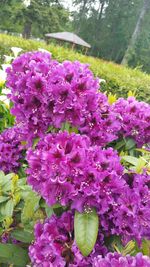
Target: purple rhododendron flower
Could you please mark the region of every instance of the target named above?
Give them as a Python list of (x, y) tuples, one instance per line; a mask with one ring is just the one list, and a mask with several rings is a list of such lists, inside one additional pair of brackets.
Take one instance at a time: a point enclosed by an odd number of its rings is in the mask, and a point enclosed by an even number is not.
[(139, 253), (135, 257), (131, 256), (123, 256), (117, 253), (107, 253), (107, 249), (105, 248), (102, 234), (98, 235), (97, 241), (95, 245), (91, 254), (87, 257), (83, 257), (76, 245), (74, 240), (73, 227), (73, 214), (70, 212), (64, 212), (61, 217), (57, 217), (56, 215), (52, 215), (50, 219), (46, 219), (45, 223), (37, 223), (35, 226), (35, 230), (34, 232), (35, 236), (35, 240), (33, 244), (29, 248), (29, 254), (33, 267), (49, 267), (53, 266), (56, 267), (58, 266), (63, 267), (67, 266), (74, 267), (150, 267), (150, 258)]
[(150, 267), (150, 258), (146, 256), (143, 256), (142, 253), (138, 253), (136, 256), (132, 256), (126, 255), (128, 256), (122, 256), (121, 254), (115, 253), (108, 253), (103, 259), (101, 255), (98, 255), (100, 256), (94, 258), (92, 267)]
[(63, 267), (67, 266), (74, 267), (88, 267), (92, 266), (92, 259), (101, 253), (108, 252), (104, 245), (103, 235), (99, 233), (97, 243), (94, 248), (91, 254), (87, 257), (83, 257), (83, 256), (77, 247), (74, 238), (73, 215), (71, 212), (64, 212), (60, 218), (52, 214), (51, 219), (46, 219), (45, 223), (37, 223), (35, 226), (35, 230), (34, 232), (35, 236), (35, 240), (33, 244), (29, 248), (29, 254), (31, 261), (33, 265), (31, 266), (40, 267), (52, 267), (50, 266), (59, 267), (57, 266)]
[[(66, 61), (62, 63), (52, 60), (49, 53), (35, 52), (30, 52), (22, 55), (13, 61), (12, 68), (7, 69), (7, 85), (11, 90), (10, 98), (14, 105), (11, 111), (16, 117), (17, 123), (23, 123), (25, 134), (25, 139), (30, 141), (32, 139), (36, 137), (40, 137), (47, 131), (50, 126), (60, 129), (63, 123), (67, 122), (74, 127), (76, 127), (81, 134), (85, 134), (89, 136), (93, 144), (105, 145), (117, 138), (117, 132), (120, 128), (120, 123), (115, 114), (110, 108), (106, 96), (102, 93), (98, 91), (99, 87), (99, 80), (94, 78), (94, 77), (88, 66), (77, 61), (73, 62)], [(29, 137), (26, 133), (30, 133)]]
[(138, 101), (133, 97), (129, 97), (127, 100), (122, 98), (118, 99), (114, 104), (113, 107), (113, 111), (118, 114), (118, 118), (120, 118), (121, 128), (122, 129), (118, 132), (121, 136), (132, 137), (136, 142), (139, 147), (141, 147), (145, 144), (150, 142), (150, 105), (144, 102), (140, 102)]
[(20, 130), (15, 125), (14, 127), (6, 129), (3, 133), (0, 134), (0, 170), (4, 171), (6, 174), (10, 172), (14, 172), (16, 173), (21, 165), (20, 161), (22, 158), (22, 153), (23, 149), (21, 145), (20, 136)]
[(118, 199), (116, 209), (115, 207), (112, 220), (115, 224), (113, 234), (116, 233), (121, 235), (125, 243), (132, 239), (136, 239), (140, 243), (144, 237), (145, 238), (150, 239), (150, 189), (149, 191), (150, 183), (150, 175), (146, 174), (136, 174), (126, 175), (125, 178), (129, 186), (126, 187), (121, 195)]
[[(73, 217), (70, 211), (62, 214), (60, 218), (54, 215), (49, 219), (44, 222), (44, 224), (38, 223), (35, 227), (35, 240), (33, 244), (29, 248), (29, 254), (34, 267), (39, 267), (43, 266), (50, 267), (52, 266), (57, 267), (65, 267), (67, 262), (71, 266), (75, 266), (71, 264), (73, 264), (75, 256), (72, 250), (73, 240)], [(77, 249), (77, 259), (80, 261), (84, 261), (83, 257)]]
[(125, 181), (122, 179), (123, 169), (120, 163), (120, 160), (117, 154), (112, 148), (104, 149), (97, 146), (90, 146), (90, 141), (86, 136), (82, 136), (74, 133), (70, 134), (66, 132), (61, 132), (56, 134), (48, 134), (40, 141), (35, 149), (29, 149), (27, 153), (27, 160), (29, 164), (28, 173), (28, 183), (32, 186), (34, 190), (41, 194), (48, 204), (52, 205), (59, 202), (63, 205), (72, 205), (72, 207), (80, 211), (96, 206), (100, 214), (107, 212), (110, 206), (113, 205), (124, 188)]

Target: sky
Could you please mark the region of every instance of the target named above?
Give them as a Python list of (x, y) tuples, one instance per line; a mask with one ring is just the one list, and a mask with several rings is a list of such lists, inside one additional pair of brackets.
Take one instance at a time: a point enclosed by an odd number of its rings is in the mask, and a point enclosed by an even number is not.
[[(73, 6), (73, 0), (62, 0), (62, 3), (67, 9), (68, 7), (70, 11), (76, 10), (77, 8)], [(99, 4), (98, 0), (97, 3), (95, 5), (98, 9)]]
[[(73, 3), (72, 5), (73, 0), (64, 0), (62, 1), (65, 7), (70, 9), (71, 11), (74, 10)], [(30, 3), (30, 0), (24, 0), (24, 3), (27, 7)]]
[[(68, 7), (70, 11), (76, 10), (76, 9), (73, 5), (73, 0), (62, 0), (62, 3), (67, 9)], [(30, 0), (24, 0), (24, 4), (27, 6), (30, 4)]]
[(68, 8), (70, 9), (68, 10), (72, 10), (70, 11), (74, 10), (73, 3), (72, 2), (74, 1), (70, 0), (64, 0), (62, 1), (65, 7)]

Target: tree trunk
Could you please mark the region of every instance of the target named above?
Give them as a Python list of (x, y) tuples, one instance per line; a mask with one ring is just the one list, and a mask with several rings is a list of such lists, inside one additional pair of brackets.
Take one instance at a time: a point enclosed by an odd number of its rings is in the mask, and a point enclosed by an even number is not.
[(134, 48), (138, 37), (141, 31), (141, 29), (142, 23), (148, 8), (150, 7), (150, 0), (143, 0), (143, 6), (139, 15), (134, 31), (131, 38), (127, 49), (122, 60), (121, 64), (126, 65), (128, 65), (128, 60), (129, 62), (130, 55)]
[(22, 34), (23, 38), (28, 39), (32, 36), (31, 35), (32, 23), (30, 22), (26, 22), (24, 26), (23, 33)]
[(81, 28), (83, 16), (85, 12), (85, 10), (88, 0), (84, 0), (83, 3), (83, 4), (80, 16), (79, 25), (77, 30), (76, 33), (79, 33)]
[(100, 0), (100, 5), (99, 12), (98, 21), (100, 21), (102, 17), (104, 7), (105, 3), (105, 0), (101, 2)]
[[(94, 43), (97, 39), (98, 36), (100, 39), (101, 22), (103, 12), (105, 4), (105, 0), (101, 1), (101, 0), (99, 1), (98, 16), (96, 19), (96, 23), (95, 32), (93, 33), (93, 37)], [(93, 53), (95, 49), (95, 48), (94, 44), (91, 49), (91, 53)]]

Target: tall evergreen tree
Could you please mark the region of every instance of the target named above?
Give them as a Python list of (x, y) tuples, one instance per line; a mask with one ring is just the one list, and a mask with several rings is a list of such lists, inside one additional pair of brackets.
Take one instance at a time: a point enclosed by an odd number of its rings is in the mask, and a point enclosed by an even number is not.
[(2, 0), (4, 4), (0, 3), (0, 29), (5, 30), (12, 32), (22, 32), (24, 37), (28, 38), (32, 35), (36, 37), (43, 37), (45, 33), (50, 32), (63, 30), (65, 26), (69, 20), (69, 13), (58, 0), (31, 0), (29, 5), (27, 7), (24, 3), (24, 0), (20, 1), (21, 0)]

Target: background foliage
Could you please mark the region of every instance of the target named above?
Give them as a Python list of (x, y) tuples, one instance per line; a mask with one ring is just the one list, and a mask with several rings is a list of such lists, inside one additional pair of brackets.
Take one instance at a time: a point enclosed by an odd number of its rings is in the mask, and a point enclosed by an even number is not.
[[(149, 28), (150, 20), (150, 4), (149, 0), (68, 0), (70, 1), (62, 0), (31, 0), (29, 6), (24, 5), (24, 0), (20, 1), (16, 0), (1, 0), (0, 5), (0, 29), (21, 34), (27, 38), (31, 36), (35, 37), (44, 38), (44, 34), (49, 32), (70, 31), (74, 32), (80, 36), (92, 45), (92, 49), (89, 51), (90, 55), (113, 61), (120, 64), (122, 61), (130, 44), (132, 36), (134, 39), (134, 43), (129, 51), (127, 59), (128, 65), (133, 67), (137, 66), (143, 70), (150, 73), (150, 65), (149, 61), (150, 49), (150, 32)], [(132, 35), (136, 30), (136, 36)], [(71, 8), (67, 8), (68, 4)]]

